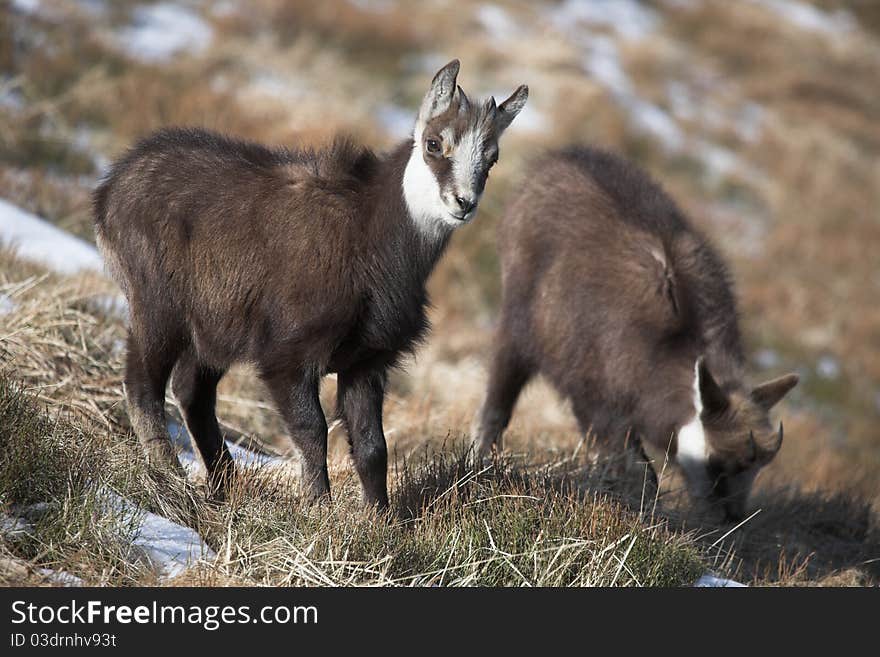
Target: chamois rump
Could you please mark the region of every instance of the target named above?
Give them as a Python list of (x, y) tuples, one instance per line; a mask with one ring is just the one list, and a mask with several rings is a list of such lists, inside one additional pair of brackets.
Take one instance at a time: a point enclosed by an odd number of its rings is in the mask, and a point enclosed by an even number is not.
[(415, 119), (412, 135), (383, 156), (341, 137), (322, 150), (270, 148), (197, 129), (165, 129), (143, 140), (115, 164), (94, 194), (96, 233), (101, 250), (129, 302), (130, 316), (124, 386), (132, 425), (150, 460), (179, 467), (166, 428), (164, 404), (168, 377), (189, 432), (205, 464), (211, 494), (221, 497), (234, 467), (215, 415), (216, 385), (233, 362), (253, 362), (269, 391), (302, 458), (302, 486), (310, 499), (330, 495), (327, 467), (327, 424), (319, 400), (319, 380), (328, 373), (338, 373), (337, 411), (345, 426), (366, 503), (387, 508), (387, 450), (381, 421), (387, 371), (426, 334), (426, 281), (454, 229), (472, 220), (491, 168), (498, 158), (498, 139), (525, 104), (529, 90), (522, 85), (505, 102), (471, 102), (456, 82), (460, 65), (456, 59), (437, 72)]
[(669, 453), (681, 468), (692, 496), (724, 511), (728, 520), (743, 516), (755, 475), (781, 448), (783, 428), (773, 429), (767, 412), (799, 381), (793, 373), (749, 389), (744, 382), (744, 356), (731, 277), (717, 252), (689, 223), (672, 199), (641, 170), (612, 154), (586, 147), (570, 147), (536, 160), (498, 228), (498, 241), (502, 272), (503, 299), (485, 401), (474, 422), (475, 449), (483, 456), (499, 448), (519, 393), (532, 376), (542, 373), (571, 404), (580, 428), (614, 444), (623, 444), (626, 436)]

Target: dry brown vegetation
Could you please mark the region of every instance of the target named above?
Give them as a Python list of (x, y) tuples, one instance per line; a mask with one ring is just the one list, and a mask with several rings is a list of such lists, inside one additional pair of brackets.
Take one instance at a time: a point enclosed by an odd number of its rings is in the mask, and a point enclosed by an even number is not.
[[(384, 146), (404, 136), (389, 110), (413, 111), (434, 66), (458, 56), (463, 62), (462, 85), (470, 94), (508, 91), (522, 81), (531, 86), (530, 110), (509, 131), (476, 223), (461, 230), (431, 281), (434, 329), (429, 341), (395, 378), (386, 406), (386, 429), (399, 468), (392, 495), (403, 524), (374, 534), (370, 520), (354, 509), (356, 493), (340, 428), (331, 431), (331, 476), (338, 500), (326, 515), (302, 510), (287, 494), (264, 510), (253, 481), (229, 511), (199, 510), (195, 521), (182, 500), (197, 494), (174, 485), (164, 494), (149, 483), (131, 439), (121, 398), (121, 320), (100, 310), (115, 287), (96, 274), (61, 278), (4, 251), (0, 257), (0, 291), (15, 300), (15, 311), (0, 315), (0, 356), (11, 385), (76, 429), (132, 494), (143, 485), (145, 504), (197, 524), (205, 534), (238, 550), (230, 561), (189, 574), (194, 583), (327, 583), (429, 583), (430, 550), (473, 568), (441, 577), (442, 583), (517, 583), (513, 570), (477, 567), (475, 554), (440, 543), (457, 528), (474, 537), (481, 517), (471, 499), (502, 495), (483, 516), (507, 528), (524, 518), (512, 541), (548, 530), (554, 539), (592, 540), (598, 526), (619, 537), (635, 531), (683, 558), (670, 576), (643, 569), (627, 583), (682, 583), (692, 562), (759, 584), (876, 584), (880, 546), (876, 514), (880, 509), (880, 278), (878, 272), (880, 185), (880, 22), (870, 2), (819, 1), (816, 7), (850, 10), (855, 27), (844, 34), (811, 30), (779, 18), (759, 3), (645, 1), (640, 6), (656, 18), (651, 29), (626, 39), (617, 25), (592, 27), (547, 18), (565, 3), (500, 2), (501, 29), (484, 19), (485, 3), (458, 2), (453, 12), (436, 3), (287, 2), (260, 0), (220, 11), (206, 3), (191, 4), (214, 31), (208, 48), (159, 63), (135, 61), (114, 45), (113, 32), (130, 23), (136, 2), (113, 2), (113, 9), (92, 19), (78, 2), (50, 2), (54, 13), (25, 14), (5, 4), (0, 13), (0, 196), (92, 240), (88, 198), (102, 162), (117, 155), (134, 139), (163, 124), (197, 124), (272, 143), (316, 142), (339, 130)], [(639, 472), (623, 473), (606, 455), (597, 455), (551, 390), (539, 382), (528, 390), (509, 429), (510, 461), (465, 486), (452, 486), (462, 462), (451, 455), (439, 465), (429, 453), (456, 452), (480, 400), (499, 289), (493, 234), (523, 161), (545, 147), (581, 140), (622, 150), (652, 171), (712, 237), (733, 266), (756, 378), (798, 369), (803, 382), (782, 409), (787, 440), (777, 460), (761, 475), (755, 505), (761, 512), (730, 535), (685, 513), (675, 473), (667, 473), (657, 506), (644, 503)], [(222, 382), (219, 415), (230, 429), (286, 450), (280, 422), (251, 372), (240, 367)], [(627, 102), (583, 63), (603, 37), (612, 40), (635, 94), (673, 116), (687, 143), (674, 149), (630, 117)], [(58, 565), (90, 578), (95, 555), (76, 557), (72, 541), (37, 546), (3, 545), (0, 572), (40, 578), (34, 567)], [(108, 565), (94, 583), (130, 583), (150, 576), (120, 551), (101, 555)], [(585, 546), (576, 560), (585, 575), (541, 580), (541, 569), (527, 575), (531, 583), (611, 583)], [(429, 512), (409, 499), (430, 480), (435, 491), (454, 490)], [(698, 146), (707, 141), (737, 160), (718, 169)], [(335, 382), (327, 380), (322, 397), (331, 411)], [(6, 493), (0, 495), (0, 506), (19, 502)], [(404, 520), (413, 503), (419, 522)], [(235, 540), (217, 533), (225, 521)], [(82, 545), (101, 537), (98, 525)]]

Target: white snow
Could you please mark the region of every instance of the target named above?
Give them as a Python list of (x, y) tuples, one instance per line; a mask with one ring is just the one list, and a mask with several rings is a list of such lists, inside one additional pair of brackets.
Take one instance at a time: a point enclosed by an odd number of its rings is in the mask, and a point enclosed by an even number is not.
[(411, 72), (420, 72), (433, 74), (438, 71), (446, 64), (453, 59), (453, 56), (435, 52), (435, 53), (420, 54), (414, 55), (405, 55), (402, 63), (406, 71)]
[(108, 489), (102, 489), (102, 495), (111, 509), (121, 514), (123, 522), (137, 520), (139, 525), (133, 544), (142, 551), (158, 574), (167, 578), (176, 576), (198, 561), (215, 559), (216, 555), (204, 542), (197, 532), (190, 528), (173, 522), (165, 518), (150, 512), (144, 512), (132, 502)]
[(64, 571), (57, 571), (46, 568), (40, 568), (36, 571), (47, 580), (52, 583), (67, 587), (81, 587), (85, 584), (82, 579)]
[(8, 314), (14, 311), (16, 307), (16, 305), (12, 299), (8, 295), (4, 293), (0, 293), (0, 315)]
[(583, 66), (586, 72), (601, 85), (607, 89), (619, 104), (625, 108), (633, 124), (640, 130), (654, 137), (666, 148), (673, 151), (681, 150), (685, 143), (685, 136), (675, 119), (659, 106), (642, 98), (638, 95), (630, 78), (623, 68), (617, 43), (611, 38), (603, 35), (596, 35), (581, 42), (584, 49)]
[(816, 367), (817, 373), (820, 378), (831, 380), (837, 379), (841, 373), (841, 366), (839, 361), (831, 355), (824, 355), (818, 359)]
[(777, 367), (781, 360), (777, 351), (769, 348), (763, 348), (756, 352), (754, 359), (759, 368), (764, 369), (769, 369)]
[[(551, 122), (544, 112), (538, 109), (534, 98), (530, 98), (524, 107), (514, 120), (514, 124), (517, 134), (524, 132), (537, 134), (547, 132), (551, 127)], [(511, 95), (513, 90), (509, 88), (507, 89), (494, 89), (488, 92), (481, 93), (481, 98), (487, 98), (492, 95), (495, 99), (498, 105)]]
[(526, 105), (516, 117), (515, 122), (517, 130), (522, 132), (537, 133), (542, 133), (550, 130), (550, 122), (546, 115), (536, 108), (533, 104), (527, 103)]
[(378, 13), (384, 13), (393, 8), (395, 4), (394, 0), (349, 0), (349, 4), (363, 11)]
[(213, 31), (210, 25), (191, 9), (171, 2), (162, 2), (155, 4), (137, 6), (133, 14), (133, 23), (119, 31), (116, 41), (118, 46), (132, 58), (149, 63), (161, 63), (182, 52), (196, 54), (207, 48), (213, 38)]
[(60, 273), (71, 274), (81, 270), (103, 271), (103, 260), (95, 247), (38, 217), (25, 211), (3, 199), (0, 199), (0, 241), (13, 246), (20, 257), (39, 262)]
[(502, 40), (508, 40), (514, 38), (520, 34), (521, 30), (518, 24), (506, 9), (494, 4), (482, 4), (477, 8), (475, 16), (476, 20), (491, 39)]
[(102, 177), (112, 164), (109, 158), (105, 155), (97, 148), (96, 143), (98, 141), (96, 132), (91, 128), (84, 125), (80, 125), (74, 131), (72, 139), (72, 145), (82, 154), (90, 158), (98, 177)]
[[(33, 524), (25, 518), (0, 513), (0, 535), (12, 540), (15, 540), (22, 535), (31, 535), (34, 530)], [(40, 575), (50, 582), (64, 586), (82, 586), (84, 582), (80, 578), (64, 571), (58, 571), (47, 568), (38, 568), (37, 571)]]
[(25, 105), (24, 99), (19, 89), (15, 88), (12, 83), (5, 80), (0, 80), (0, 108), (8, 111), (12, 113), (17, 113), (24, 109)]
[(794, 26), (801, 29), (824, 34), (828, 36), (838, 36), (855, 30), (857, 26), (855, 19), (850, 13), (839, 9), (832, 12), (825, 11), (815, 6), (796, 0), (749, 0), (754, 4), (758, 4)]
[(117, 318), (124, 321), (128, 320), (128, 308), (127, 301), (123, 295), (119, 294), (94, 295), (88, 299), (88, 306), (93, 309), (108, 317)]
[(730, 579), (719, 578), (710, 574), (705, 574), (699, 578), (693, 587), (729, 587), (733, 588), (742, 587), (746, 587), (748, 586)]
[[(255, 71), (246, 87), (240, 92), (243, 97), (254, 96), (267, 98), (284, 102), (294, 102), (308, 95), (313, 89), (302, 79), (289, 74), (285, 74), (270, 70)], [(228, 81), (218, 79), (214, 81), (221, 90), (224, 83), (228, 86)]]
[(566, 0), (551, 12), (551, 21), (558, 27), (566, 31), (577, 28), (579, 24), (611, 30), (625, 39), (642, 39), (655, 29), (658, 23), (658, 18), (655, 12), (637, 0), (592, 0), (588, 2), (583, 0)]
[(379, 107), (376, 113), (378, 123), (387, 134), (396, 138), (402, 138), (407, 135), (412, 135), (416, 117), (416, 111), (394, 104), (387, 104)]
[(766, 109), (757, 103), (751, 101), (741, 102), (727, 108), (718, 100), (722, 98), (739, 96), (730, 83), (698, 85), (681, 80), (670, 80), (666, 86), (666, 96), (673, 116), (678, 120), (698, 123), (699, 127), (705, 130), (717, 132), (730, 129), (742, 140), (748, 143), (755, 143), (761, 136), (766, 116)]
[[(653, 138), (669, 153), (689, 153), (703, 162), (710, 180), (717, 180), (734, 172), (740, 173), (749, 171), (736, 154), (706, 138), (690, 138), (673, 115), (657, 104), (641, 96), (624, 68), (617, 39), (642, 38), (655, 29), (658, 19), (652, 11), (640, 6), (629, 8), (630, 2), (614, 3), (616, 8), (608, 14), (623, 16), (629, 13), (642, 17), (634, 20), (639, 29), (616, 27), (617, 37), (591, 31), (590, 25), (600, 23), (596, 8), (586, 8), (589, 4), (567, 2), (551, 13), (551, 21), (580, 48), (582, 68), (589, 77), (608, 91), (617, 104), (624, 110), (629, 121), (636, 130)], [(682, 83), (667, 90), (674, 113), (679, 112), (683, 121), (696, 117), (705, 103), (691, 102), (690, 89)], [(742, 129), (751, 137), (756, 129), (757, 110), (752, 109)], [(596, 7), (607, 5), (604, 1), (596, 3)]]
[(99, 18), (106, 15), (108, 9), (107, 0), (75, 0), (75, 5), (81, 12), (90, 17), (95, 18)]
[(18, 11), (25, 14), (32, 14), (38, 12), (41, 4), (40, 0), (11, 0), (11, 6)]
[[(172, 420), (167, 423), (167, 428), (173, 444), (179, 449), (178, 458), (185, 470), (191, 474), (203, 468), (201, 461), (194, 451), (191, 439), (185, 427)], [(227, 447), (233, 459), (239, 466), (248, 467), (283, 466), (289, 462), (285, 459), (252, 451), (226, 440)]]
[(710, 178), (718, 180), (734, 172), (747, 172), (747, 168), (743, 164), (738, 156), (728, 149), (706, 140), (697, 140), (693, 146), (693, 151), (705, 167)]
[(30, 522), (23, 518), (7, 515), (0, 512), (0, 535), (11, 539), (15, 539), (23, 535), (31, 534), (33, 530), (33, 526)]

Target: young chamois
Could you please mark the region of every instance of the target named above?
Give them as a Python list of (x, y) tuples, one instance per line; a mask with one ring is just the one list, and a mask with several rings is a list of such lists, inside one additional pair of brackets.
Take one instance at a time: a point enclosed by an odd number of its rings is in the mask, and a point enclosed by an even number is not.
[(799, 380), (793, 373), (748, 390), (743, 380), (744, 359), (732, 284), (724, 263), (705, 239), (693, 229), (674, 202), (646, 174), (616, 156), (590, 148), (572, 147), (537, 161), (498, 229), (502, 272), (503, 300), (486, 398), (474, 426), (475, 447), (482, 456), (501, 447), (501, 438), (521, 389), (534, 374), (542, 373), (571, 404), (581, 429), (623, 444), (628, 434), (646, 446), (665, 451), (680, 465), (692, 496), (722, 506), (728, 518), (742, 517), (755, 475), (780, 449), (784, 430), (771, 428), (768, 412)]
[(165, 389), (169, 376), (188, 430), (206, 466), (211, 492), (220, 497), (233, 465), (215, 416), (216, 386), (228, 368), (235, 362), (253, 362), (269, 389), (302, 460), (302, 485), (310, 499), (329, 495), (326, 421), (319, 402), (319, 382), (326, 373), (338, 373), (337, 411), (347, 429), (354, 462), (368, 504), (387, 508), (387, 453), (381, 418), (387, 371), (420, 341), (427, 329), (425, 283), (455, 227), (468, 223), (474, 216), (489, 173), (498, 158), (498, 139), (527, 101), (528, 89), (522, 85), (502, 104), (471, 102), (456, 83), (460, 63), (456, 59), (437, 72), (421, 105), (411, 137), (382, 157), (343, 138), (322, 150), (272, 149), (195, 129), (166, 129), (144, 140), (115, 164), (93, 196), (97, 237), (110, 268), (128, 299), (130, 311), (125, 386), (131, 424), (151, 460), (177, 465), (167, 431), (164, 411)]

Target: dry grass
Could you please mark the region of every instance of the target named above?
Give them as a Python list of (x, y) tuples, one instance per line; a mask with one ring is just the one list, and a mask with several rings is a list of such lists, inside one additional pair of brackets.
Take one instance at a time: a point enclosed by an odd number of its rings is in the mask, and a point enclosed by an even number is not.
[[(424, 455), (454, 444), (464, 435), (484, 389), (486, 354), (499, 294), (494, 232), (523, 163), (538, 150), (571, 141), (597, 142), (623, 151), (654, 172), (726, 253), (736, 276), (750, 351), (772, 349), (773, 359), (754, 362), (756, 379), (797, 368), (803, 381), (785, 407), (786, 445), (758, 482), (759, 515), (713, 547), (724, 532), (683, 511), (675, 475), (668, 476), (655, 512), (672, 530), (635, 522), (644, 507), (639, 480), (615, 483), (605, 459), (586, 449), (566, 408), (543, 383), (527, 390), (507, 437), (514, 457), (507, 470), (476, 479), (427, 510), (378, 530), (358, 511), (344, 434), (337, 428), (330, 435), (331, 469), (337, 500), (330, 509), (304, 510), (285, 492), (262, 529), (247, 518), (263, 503), (252, 491), (280, 482), (248, 481), (240, 500), (222, 512), (201, 510), (199, 492), (178, 482), (159, 490), (160, 473), (146, 474), (127, 426), (120, 387), (123, 322), (98, 308), (116, 289), (97, 275), (60, 279), (0, 251), (0, 293), (11, 295), (17, 309), (0, 317), (0, 354), (16, 387), (97, 443), (95, 463), (116, 459), (117, 477), (129, 493), (233, 547), (225, 562), (187, 574), (190, 583), (281, 583), (294, 562), (297, 581), (428, 583), (433, 564), (417, 550), (437, 551), (466, 567), (443, 575), (442, 582), (517, 582), (498, 552), (482, 567), (475, 555), (492, 553), (469, 496), (518, 495), (537, 485), (543, 503), (510, 497), (487, 514), (505, 527), (519, 515), (539, 522), (511, 535), (509, 551), (539, 549), (535, 527), (543, 525), (571, 544), (585, 577), (569, 582), (606, 581), (588, 545), (591, 522), (662, 544), (687, 545), (705, 564), (757, 583), (844, 585), (877, 583), (880, 450), (876, 429), (880, 407), (880, 281), (877, 277), (880, 127), (878, 15), (869, 2), (816, 1), (819, 7), (850, 10), (860, 25), (852, 35), (832, 37), (791, 26), (752, 2), (644, 3), (658, 12), (658, 26), (643, 39), (622, 40), (611, 26), (599, 31), (618, 43), (622, 66), (640, 97), (673, 114), (670, 82), (693, 90), (696, 113), (676, 120), (689, 138), (708, 140), (740, 158), (741, 166), (719, 176), (692, 152), (673, 152), (635, 128), (615, 96), (583, 71), (584, 48), (545, 16), (550, 3), (503, 2), (513, 32), (490, 36), (478, 17), (482, 2), (458, 2), (453, 13), (431, 3), (406, 3), (380, 11), (343, 0), (316, 3), (258, 0), (245, 10), (203, 14), (216, 33), (207, 51), (156, 65), (132, 61), (113, 47), (109, 31), (128, 22), (134, 2), (116, 3), (104, 18), (89, 19), (70, 2), (51, 3), (64, 21), (0, 10), (0, 96), (18, 100), (0, 104), (0, 195), (89, 240), (92, 236), (88, 197), (102, 163), (160, 124), (199, 124), (271, 143), (318, 142), (339, 129), (384, 146), (403, 136), (376, 118), (387, 105), (415, 109), (432, 67), (456, 56), (463, 60), (462, 84), (470, 94), (501, 91), (527, 81), (542, 127), (531, 132), (516, 123), (506, 137), (477, 222), (459, 232), (429, 285), (435, 302), (433, 338), (393, 381), (385, 412), (390, 448), (402, 464), (394, 499), (408, 498), (406, 482), (423, 482), (462, 465), (452, 457), (441, 465)], [(282, 451), (288, 449), (280, 421), (252, 371), (238, 367), (221, 383), (219, 415), (233, 433), (255, 436)], [(50, 560), (36, 547), (8, 547), (11, 571), (40, 579), (34, 564), (61, 563), (80, 569), (63, 540)], [(148, 575), (119, 550), (103, 578), (80, 568), (94, 582), (142, 582)], [(736, 118), (746, 105), (760, 108), (760, 128), (748, 139), (730, 121), (714, 122), (701, 109)], [(419, 565), (408, 572), (376, 546), (396, 541)], [(543, 581), (540, 557), (530, 569), (513, 560), (530, 582)], [(459, 524), (473, 547), (443, 544)], [(335, 383), (328, 379), (321, 394), (327, 411), (332, 412)], [(643, 570), (628, 583), (661, 581), (659, 574)], [(564, 471), (568, 484), (544, 478), (553, 469)], [(821, 374), (820, 359), (831, 359), (838, 372)], [(573, 525), (557, 525), (555, 514), (572, 515)]]
[[(5, 254), (1, 291), (11, 297), (17, 309), (0, 317), (4, 371), (0, 487), (4, 512), (22, 513), (38, 502), (48, 502), (33, 537), (3, 543), (31, 577), (38, 567), (65, 570), (91, 583), (153, 583), (155, 578), (132, 547), (132, 532), (100, 506), (96, 489), (108, 485), (150, 509), (197, 529), (221, 557), (184, 576), (179, 583), (344, 584), (524, 584), (539, 585), (635, 584), (678, 585), (706, 567), (757, 583), (805, 584), (846, 577), (861, 582), (875, 582), (880, 575), (870, 561), (880, 548), (875, 519), (868, 505), (852, 495), (765, 488), (756, 500), (762, 512), (729, 536), (683, 506), (678, 478), (667, 472), (658, 499), (645, 486), (644, 471), (595, 450), (579, 438), (568, 415), (543, 385), (528, 391), (519, 412), (524, 416), (510, 436), (511, 455), (481, 472), (470, 467), (458, 436), (448, 428), (468, 421), (484, 375), (476, 362), (451, 364), (460, 345), (449, 344), (445, 355), (430, 352), (412, 365), (411, 377), (400, 376), (386, 405), (386, 422), (392, 454), (392, 518), (381, 523), (360, 508), (359, 486), (348, 462), (342, 432), (331, 433), (331, 476), (335, 493), (333, 504), (303, 508), (290, 475), (244, 472), (226, 506), (206, 505), (200, 487), (148, 469), (129, 430), (121, 401), (121, 364), (114, 346), (125, 332), (121, 319), (104, 313), (98, 303), (109, 284), (98, 277), (56, 278)], [(274, 411), (262, 406), (251, 379), (243, 369), (223, 384), (236, 403), (226, 402), (219, 415), (226, 421), (234, 404), (250, 409), (235, 417), (240, 429), (263, 438), (276, 437), (254, 430), (277, 423)], [(469, 370), (475, 381), (449, 392), (446, 378)]]

